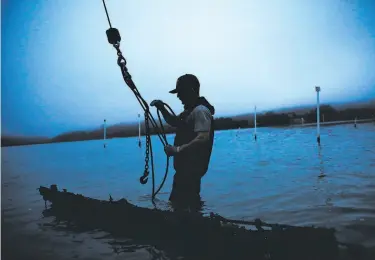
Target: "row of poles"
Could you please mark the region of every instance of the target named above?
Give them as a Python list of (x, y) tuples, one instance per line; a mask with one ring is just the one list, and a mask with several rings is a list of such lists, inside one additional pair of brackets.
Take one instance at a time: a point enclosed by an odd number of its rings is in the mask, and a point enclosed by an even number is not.
[[(317, 94), (317, 142), (319, 146), (321, 141), (320, 136), (320, 98), (319, 94), (321, 90), (321, 89), (318, 85), (317, 87), (316, 85), (315, 90)], [(254, 110), (254, 139), (256, 142), (257, 138), (257, 121), (256, 117), (257, 115), (257, 108), (255, 105)], [(355, 128), (356, 126), (356, 118), (355, 120)]]
[[(142, 145), (141, 140), (141, 127), (140, 118), (140, 114), (138, 114), (138, 133), (139, 131), (138, 140), (138, 145), (140, 149)], [(106, 139), (107, 135), (106, 130), (107, 126), (106, 125), (106, 119), (104, 119), (103, 130), (103, 134), (104, 148), (106, 148)]]
[[(321, 142), (320, 133), (320, 93), (321, 89), (320, 86), (316, 86), (315, 89), (317, 96), (317, 123), (317, 142), (319, 146)], [(256, 142), (257, 138), (257, 108), (255, 105), (254, 110), (254, 139)], [(138, 145), (140, 149), (141, 147), (141, 131), (140, 114), (138, 114), (138, 133), (139, 131), (138, 140)], [(104, 139), (104, 148), (106, 148), (106, 119), (104, 119), (104, 126), (103, 124), (104, 132), (103, 130), (104, 134), (103, 141)], [(354, 123), (354, 127), (357, 127), (357, 118), (355, 118)]]
[[(317, 96), (316, 95), (317, 109), (317, 142), (319, 146), (321, 142), (320, 131), (320, 93), (321, 89), (320, 86), (316, 86), (315, 89)], [(256, 128), (257, 124), (256, 117), (256, 107), (255, 105), (254, 112), (254, 136), (255, 142), (257, 139), (257, 133)], [(357, 128), (357, 118), (355, 118), (354, 121), (354, 127)], [(323, 122), (324, 120), (324, 114), (323, 116)]]

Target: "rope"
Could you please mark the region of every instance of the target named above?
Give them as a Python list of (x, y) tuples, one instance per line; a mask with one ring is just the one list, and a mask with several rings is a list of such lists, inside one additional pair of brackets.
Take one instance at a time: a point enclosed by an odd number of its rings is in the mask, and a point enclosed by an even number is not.
[[(149, 125), (149, 120), (148, 115), (149, 114), (145, 113), (146, 136), (146, 149), (145, 166), (145, 170), (144, 174), (141, 178), (141, 182), (142, 184), (142, 180), (145, 184), (145, 179), (148, 175), (149, 174), (148, 169), (148, 165), (149, 155), (151, 160), (152, 180), (152, 197), (153, 201), (162, 188), (165, 182), (168, 175), (169, 163), (169, 156), (167, 156), (166, 166), (166, 170), (162, 181), (157, 190), (155, 192), (155, 180), (154, 161), (153, 154), (151, 137)], [(161, 135), (166, 144), (167, 146), (168, 144), (163, 124), (161, 118), (160, 114), (160, 110), (158, 108), (157, 113), (161, 130)], [(167, 104), (163, 103), (170, 111), (175, 117), (175, 114), (171, 108)]]

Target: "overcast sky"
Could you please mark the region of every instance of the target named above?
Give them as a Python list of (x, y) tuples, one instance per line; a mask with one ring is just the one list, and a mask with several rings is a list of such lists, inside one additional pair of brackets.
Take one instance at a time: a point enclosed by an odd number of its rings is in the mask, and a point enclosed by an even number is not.
[[(240, 114), (252, 111), (255, 104), (260, 111), (279, 107), (310, 104), (315, 102), (314, 85), (321, 85), (321, 102), (346, 101), (375, 96), (375, 1), (311, 0), (275, 0), (213, 1), (183, 0), (138, 1), (107, 0), (107, 7), (114, 27), (118, 28), (122, 37), (121, 48), (128, 63), (128, 68), (140, 92), (149, 103), (154, 99), (161, 99), (171, 105), (176, 112), (180, 112), (182, 107), (178, 99), (167, 92), (175, 87), (176, 80), (181, 74), (190, 73), (197, 75), (201, 83), (201, 92), (215, 107), (218, 115)], [(133, 94), (123, 82), (119, 68), (116, 63), (116, 52), (108, 42), (105, 31), (109, 28), (101, 0), (24, 0), (2, 0), (2, 130), (4, 134), (38, 135), (52, 136), (65, 131), (99, 127), (105, 117), (108, 124), (131, 121), (137, 121), (137, 114), (142, 110)]]

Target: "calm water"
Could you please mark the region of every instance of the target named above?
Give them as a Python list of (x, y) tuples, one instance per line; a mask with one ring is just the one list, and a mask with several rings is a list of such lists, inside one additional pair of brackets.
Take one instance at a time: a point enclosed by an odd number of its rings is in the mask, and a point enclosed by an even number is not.
[[(241, 218), (251, 220), (258, 218), (270, 223), (282, 223), (296, 225), (312, 225), (336, 227), (339, 240), (375, 246), (375, 124), (360, 124), (356, 130), (350, 125), (331, 126), (322, 128), (322, 148), (318, 148), (315, 138), (315, 128), (258, 128), (258, 141), (254, 142), (251, 131), (247, 129), (241, 130), (216, 132), (215, 141), (210, 168), (202, 183), (202, 198), (205, 202), (205, 212), (213, 211), (229, 218)], [(53, 218), (43, 218), (44, 203), (36, 188), (42, 185), (56, 184), (61, 188), (95, 198), (108, 199), (109, 192), (114, 199), (126, 198), (137, 205), (150, 207), (151, 180), (143, 187), (138, 181), (144, 170), (144, 150), (138, 148), (136, 138), (110, 139), (105, 150), (102, 141), (94, 141), (2, 148), (2, 236), (8, 245), (13, 245), (15, 251), (24, 250), (24, 254), (28, 253), (28, 260), (37, 247), (45, 257), (54, 255), (56, 259), (158, 259), (154, 254), (163, 254), (150, 247), (133, 246), (127, 239), (116, 239), (102, 232), (81, 233), (52, 225)], [(164, 174), (165, 156), (158, 138), (153, 136), (153, 143), (158, 181), (159, 184)], [(158, 207), (166, 208), (172, 180), (173, 170), (171, 166), (169, 178), (158, 197)], [(17, 249), (13, 243), (24, 244)], [(318, 178), (321, 173), (326, 174), (324, 178)], [(171, 142), (174, 136), (169, 136)]]

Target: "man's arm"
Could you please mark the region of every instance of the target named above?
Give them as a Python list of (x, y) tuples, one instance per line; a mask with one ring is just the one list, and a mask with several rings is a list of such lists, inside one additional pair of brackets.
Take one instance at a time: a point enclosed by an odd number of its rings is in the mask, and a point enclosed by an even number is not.
[(191, 141), (190, 143), (182, 145), (179, 147), (178, 152), (183, 152), (191, 149), (205, 143), (209, 141), (210, 137), (209, 132), (199, 132), (196, 138)]
[(203, 144), (207, 143), (210, 139), (210, 133), (211, 127), (212, 117), (208, 109), (204, 108), (200, 108), (195, 111), (194, 112), (194, 123), (195, 121), (194, 131), (198, 133), (197, 137), (187, 144), (181, 145), (178, 150), (178, 152), (182, 152), (187, 151), (195, 147), (198, 147)]
[(164, 103), (160, 100), (153, 100), (150, 105), (153, 106), (155, 106), (162, 114), (164, 119), (167, 123), (173, 127), (177, 127), (180, 121), (179, 117), (171, 114), (165, 107)]
[(177, 127), (179, 122), (179, 120), (178, 116), (175, 116), (170, 113), (169, 112), (165, 107), (166, 106), (160, 106), (158, 108), (162, 114), (166, 122), (173, 127)]

